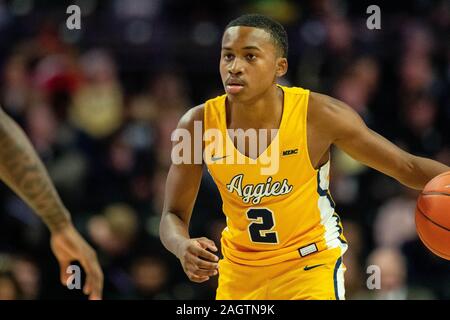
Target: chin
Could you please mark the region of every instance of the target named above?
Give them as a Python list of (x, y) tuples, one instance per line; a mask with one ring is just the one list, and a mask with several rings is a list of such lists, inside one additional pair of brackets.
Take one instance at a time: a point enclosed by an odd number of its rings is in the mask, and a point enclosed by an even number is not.
[(226, 93), (227, 97), (228, 100), (234, 102), (244, 102), (249, 99), (245, 99), (243, 93), (235, 94)]

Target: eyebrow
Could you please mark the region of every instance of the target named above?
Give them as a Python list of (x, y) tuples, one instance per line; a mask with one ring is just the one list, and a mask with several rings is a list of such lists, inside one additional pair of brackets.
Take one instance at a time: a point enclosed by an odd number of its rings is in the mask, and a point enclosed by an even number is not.
[[(259, 47), (255, 46), (245, 46), (247, 47), (243, 47), (242, 49), (247, 50), (256, 50), (261, 51), (261, 49)], [(232, 51), (232, 48), (228, 47), (222, 47), (222, 50), (225, 50)]]

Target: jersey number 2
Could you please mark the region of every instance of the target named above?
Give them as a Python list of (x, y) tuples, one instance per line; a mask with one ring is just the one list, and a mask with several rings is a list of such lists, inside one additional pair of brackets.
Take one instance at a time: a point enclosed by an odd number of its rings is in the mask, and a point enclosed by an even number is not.
[(274, 244), (278, 244), (278, 236), (277, 232), (272, 230), (275, 225), (273, 214), (269, 209), (263, 208), (252, 208), (247, 211), (247, 218), (252, 221), (249, 225), (248, 229), (251, 241), (257, 243)]

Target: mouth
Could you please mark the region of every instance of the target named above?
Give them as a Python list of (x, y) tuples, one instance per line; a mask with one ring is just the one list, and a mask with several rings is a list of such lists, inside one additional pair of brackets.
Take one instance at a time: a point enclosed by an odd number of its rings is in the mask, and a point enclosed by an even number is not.
[(225, 88), (227, 93), (232, 94), (236, 94), (242, 91), (245, 85), (245, 83), (241, 80), (233, 79), (229, 79), (231, 80), (227, 80), (226, 83)]

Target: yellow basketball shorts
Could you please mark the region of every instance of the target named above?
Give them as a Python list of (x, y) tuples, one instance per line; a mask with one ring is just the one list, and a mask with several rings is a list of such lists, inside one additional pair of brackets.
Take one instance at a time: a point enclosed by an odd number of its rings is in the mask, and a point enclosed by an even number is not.
[(291, 260), (268, 266), (252, 266), (237, 264), (225, 258), (219, 261), (219, 275), (216, 300), (345, 300), (344, 278), (345, 266), (342, 261), (341, 248), (321, 251), (295, 260)]

